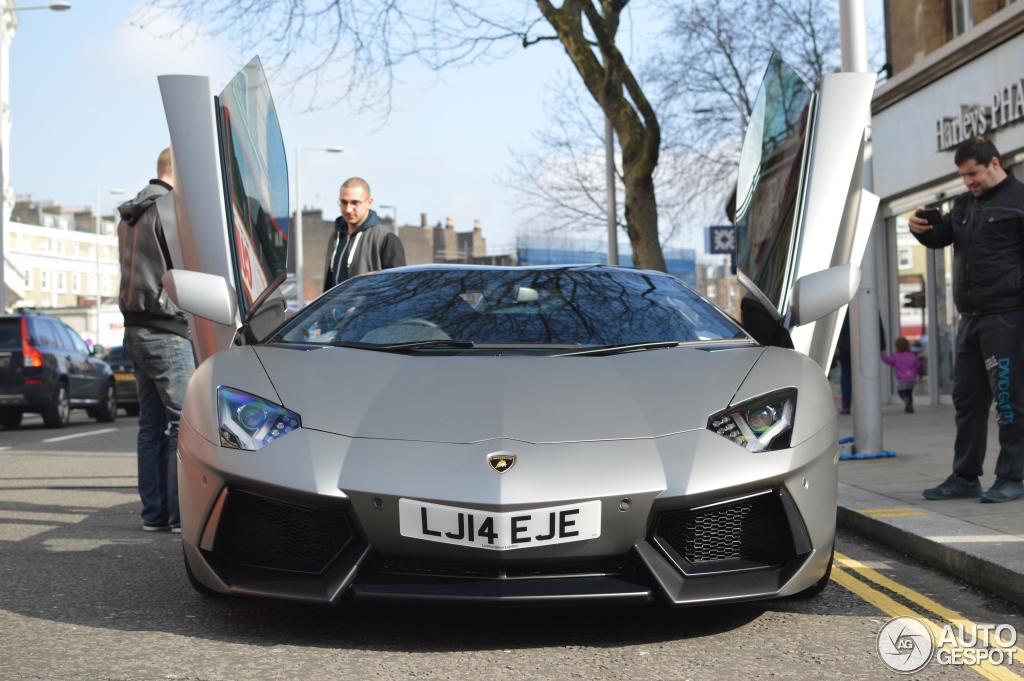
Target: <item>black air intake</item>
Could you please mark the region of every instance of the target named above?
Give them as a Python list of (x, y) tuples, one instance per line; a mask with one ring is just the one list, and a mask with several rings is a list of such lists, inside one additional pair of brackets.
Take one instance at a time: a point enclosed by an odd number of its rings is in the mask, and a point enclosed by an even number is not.
[(281, 500), (242, 490), (232, 489), (228, 494), (217, 531), (213, 552), (227, 562), (247, 566), (318, 573), (344, 548), (353, 535), (347, 515), (343, 512), (327, 510)]
[(662, 548), (684, 573), (694, 574), (776, 567), (794, 558), (796, 554), (791, 527), (778, 489), (689, 510), (660, 513), (653, 530), (653, 539)]

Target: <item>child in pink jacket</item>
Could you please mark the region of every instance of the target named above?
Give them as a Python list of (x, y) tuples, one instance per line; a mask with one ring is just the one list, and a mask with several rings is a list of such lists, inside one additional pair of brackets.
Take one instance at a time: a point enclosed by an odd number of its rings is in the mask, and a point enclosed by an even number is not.
[(894, 340), (895, 353), (891, 356), (882, 351), (881, 356), (882, 361), (893, 366), (897, 384), (897, 392), (904, 403), (906, 413), (913, 413), (913, 392), (916, 381), (920, 373), (921, 363), (918, 357), (910, 351), (910, 346), (908, 340), (902, 336)]

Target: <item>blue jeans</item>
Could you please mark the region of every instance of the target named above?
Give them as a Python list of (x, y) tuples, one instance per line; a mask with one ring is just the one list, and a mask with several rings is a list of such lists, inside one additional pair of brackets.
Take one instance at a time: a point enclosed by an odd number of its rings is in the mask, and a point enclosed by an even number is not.
[(126, 327), (124, 349), (126, 357), (132, 361), (139, 399), (139, 430), (137, 444), (139, 493), (143, 504), (142, 517), (145, 523), (151, 525), (176, 525), (180, 524), (177, 477), (177, 437), (183, 399), (189, 381), (195, 369), (195, 360), (190, 340), (172, 333), (143, 327)]

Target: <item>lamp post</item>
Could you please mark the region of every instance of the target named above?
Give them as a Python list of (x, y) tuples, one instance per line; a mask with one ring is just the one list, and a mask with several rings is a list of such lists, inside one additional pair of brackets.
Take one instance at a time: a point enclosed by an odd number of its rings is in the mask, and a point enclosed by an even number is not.
[(71, 8), (70, 2), (55, 2), (44, 5), (16, 7), (11, 0), (0, 0), (0, 64), (0, 139), (0, 314), (6, 312), (5, 254), (8, 213), (6, 208), (9, 170), (9, 159), (7, 151), (7, 138), (9, 134), (6, 111), (9, 107), (9, 67), (8, 58), (9, 46), (18, 23), (18, 12), (37, 9), (66, 10)]
[(339, 147), (307, 147), (297, 146), (295, 156), (296, 180), (296, 209), (295, 242), (296, 251), (295, 262), (295, 269), (297, 289), (297, 303), (299, 310), (305, 305), (304, 290), (303, 241), (303, 225), (301, 191), (301, 180), (300, 165), (301, 151), (307, 150), (314, 151), (324, 151), (330, 153), (340, 153), (344, 150)]
[(382, 209), (389, 209), (393, 211), (395, 232), (397, 236), (398, 227), (397, 212), (397, 207), (393, 205), (380, 205), (379, 207)]
[[(101, 195), (103, 191), (101, 188), (97, 188), (96, 193), (95, 219), (96, 239), (96, 339), (95, 343), (99, 343), (100, 337), (101, 277), (100, 253), (101, 243), (100, 239), (102, 230), (101, 205)], [(126, 190), (119, 188), (106, 190), (113, 195), (124, 194)]]

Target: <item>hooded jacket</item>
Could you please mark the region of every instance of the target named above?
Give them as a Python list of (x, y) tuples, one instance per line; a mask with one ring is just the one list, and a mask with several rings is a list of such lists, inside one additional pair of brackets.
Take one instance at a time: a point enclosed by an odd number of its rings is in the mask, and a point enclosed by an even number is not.
[(121, 218), (117, 231), (118, 235), (121, 277), (118, 303), (127, 327), (145, 327), (168, 332), (188, 338), (188, 325), (183, 313), (170, 299), (161, 282), (161, 277), (172, 265), (164, 234), (155, 203), (157, 199), (170, 191), (171, 186), (161, 180), (153, 180), (136, 197), (118, 207)]
[(1008, 177), (977, 198), (968, 192), (957, 197), (950, 212), (943, 216), (942, 222), (923, 234), (913, 234), (920, 243), (930, 248), (941, 248), (951, 244), (954, 248), (953, 269), (953, 290), (955, 306), (962, 315), (970, 316), (998, 313), (1024, 309), (1024, 202), (1024, 185), (1007, 170)]
[(371, 210), (362, 225), (353, 233), (349, 235), (347, 223), (340, 217), (335, 220), (335, 232), (327, 248), (324, 281), (324, 292), (349, 278), (369, 272), (404, 266), (406, 263), (404, 249), (399, 238), (385, 227), (376, 212)]

